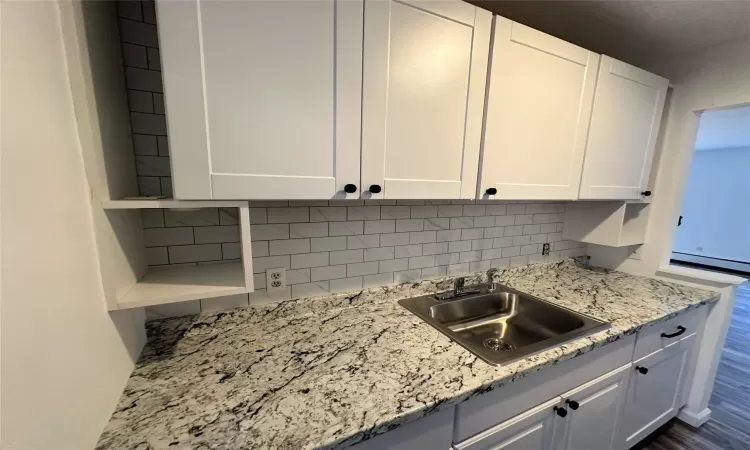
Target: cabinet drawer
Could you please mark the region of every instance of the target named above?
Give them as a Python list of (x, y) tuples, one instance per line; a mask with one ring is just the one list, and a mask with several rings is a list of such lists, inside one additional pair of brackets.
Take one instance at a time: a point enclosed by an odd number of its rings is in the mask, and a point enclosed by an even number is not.
[(641, 330), (637, 334), (635, 349), (633, 360), (637, 360), (658, 350), (670, 345), (691, 334), (698, 332), (705, 322), (707, 308), (703, 307), (685, 313), (666, 321)]

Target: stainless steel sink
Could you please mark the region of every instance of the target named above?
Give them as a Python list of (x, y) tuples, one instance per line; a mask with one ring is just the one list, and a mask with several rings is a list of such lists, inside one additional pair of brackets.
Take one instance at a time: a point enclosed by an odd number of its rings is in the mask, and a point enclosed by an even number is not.
[(447, 300), (440, 300), (438, 295), (429, 295), (400, 300), (401, 305), (475, 355), (492, 365), (500, 365), (529, 356), (572, 340), (609, 328), (609, 324), (594, 318), (497, 284), (492, 284), (482, 292), (457, 296)]

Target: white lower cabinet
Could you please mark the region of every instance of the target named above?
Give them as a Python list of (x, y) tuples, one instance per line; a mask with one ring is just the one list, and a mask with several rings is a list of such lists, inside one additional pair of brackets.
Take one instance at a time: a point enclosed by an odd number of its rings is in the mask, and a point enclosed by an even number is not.
[(619, 448), (618, 441), (618, 425), (626, 395), (629, 379), (633, 366), (629, 364), (568, 392), (563, 395), (563, 406), (568, 413), (564, 419), (559, 421), (555, 434), (555, 449), (568, 450), (594, 449), (599, 450), (613, 450)]
[(455, 450), (550, 450), (558, 448), (553, 444), (555, 423), (555, 419), (562, 419), (556, 413), (562, 398), (556, 397), (549, 401), (462, 442), (454, 445)]
[(677, 342), (640, 359), (633, 363), (634, 368), (626, 399), (626, 404), (622, 422), (622, 435), (621, 442), (625, 442), (623, 447), (628, 449), (676, 415), (684, 400), (682, 394), (688, 370), (687, 363), (690, 359), (690, 355), (695, 344), (696, 332)]

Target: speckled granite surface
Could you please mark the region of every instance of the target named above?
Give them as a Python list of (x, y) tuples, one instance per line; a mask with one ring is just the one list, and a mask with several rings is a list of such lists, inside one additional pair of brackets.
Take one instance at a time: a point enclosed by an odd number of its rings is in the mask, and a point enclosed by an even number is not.
[(495, 281), (613, 323), (610, 329), (499, 368), (484, 363), (397, 304), (395, 300), (449, 289), (450, 278), (374, 289), (355, 294), (306, 299), (149, 323), (149, 342), (96, 449), (212, 449), (337, 449), (346, 447), (465, 400), (539, 370), (587, 352), (652, 323), (662, 321), (687, 310), (719, 299), (715, 293), (620, 273), (582, 268), (571, 260), (508, 269), (496, 275)]

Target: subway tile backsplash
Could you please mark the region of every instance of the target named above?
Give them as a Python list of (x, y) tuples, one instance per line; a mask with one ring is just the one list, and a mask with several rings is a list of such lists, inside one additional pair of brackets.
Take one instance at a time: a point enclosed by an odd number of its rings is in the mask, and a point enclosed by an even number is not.
[[(487, 201), (415, 200), (318, 200), (314, 201), (274, 201), (252, 202), (250, 211), (255, 293), (146, 308), (150, 318), (191, 314), (246, 305), (250, 302), (268, 302), (444, 276), (453, 276), (488, 269), (581, 255), (586, 251), (585, 244), (563, 240), (561, 235), (565, 204)], [(119, 27), (123, 56), (140, 195), (172, 195), (169, 154), (154, 1), (118, 1)], [(152, 266), (175, 264), (202, 264), (241, 258), (237, 210), (216, 208), (192, 211), (170, 210), (142, 210), (147, 263)], [(286, 267), (288, 288), (268, 294), (265, 289), (265, 269)], [(543, 243), (551, 243), (551, 254), (545, 258), (541, 255)]]

